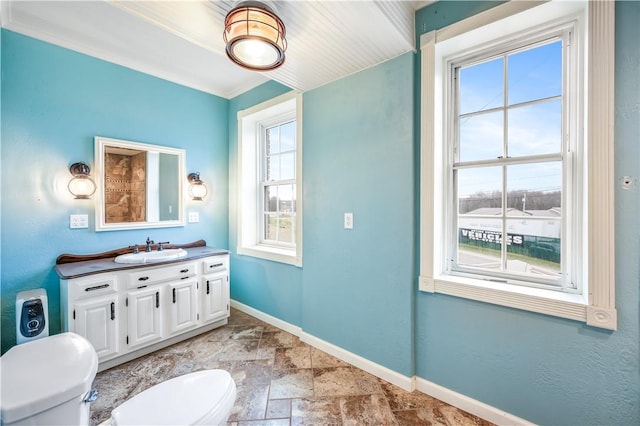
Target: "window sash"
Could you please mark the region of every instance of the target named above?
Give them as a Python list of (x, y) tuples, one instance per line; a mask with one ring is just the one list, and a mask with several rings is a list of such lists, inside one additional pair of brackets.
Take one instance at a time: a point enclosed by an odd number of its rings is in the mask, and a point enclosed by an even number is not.
[[(570, 250), (571, 222), (566, 213), (573, 210), (567, 203), (568, 188), (572, 187), (574, 176), (566, 173), (566, 140), (568, 117), (574, 112), (569, 110), (571, 106), (566, 100), (567, 83), (577, 86), (577, 81), (567, 76), (569, 55), (567, 46), (573, 26), (562, 28), (554, 33), (545, 30), (515, 44), (508, 42), (480, 53), (475, 52), (449, 61), (447, 66), (449, 84), (447, 110), (448, 133), (453, 141), (451, 150), (447, 151), (447, 206), (445, 214), (446, 223), (445, 250), (447, 254), (443, 271), (448, 274), (465, 276), (478, 279), (503, 282), (511, 284), (559, 290), (576, 291), (572, 277), (571, 260), (566, 257)], [(560, 269), (558, 277), (520, 273), (508, 270), (509, 246), (505, 241), (509, 237), (508, 223), (518, 218), (507, 214), (508, 180), (507, 167), (511, 165), (525, 165), (559, 160), (563, 173), (561, 189), (563, 196), (560, 223)], [(457, 176), (461, 169), (478, 169), (484, 167), (499, 167), (502, 175), (500, 190), (502, 197), (500, 215), (488, 216), (484, 220), (492, 219), (500, 223), (499, 269), (495, 270), (460, 263), (460, 219), (473, 219), (474, 215), (462, 214), (458, 211), (460, 197)], [(561, 76), (562, 87), (560, 95), (548, 96), (509, 104), (509, 58), (513, 55), (529, 51), (561, 40), (562, 58)], [(562, 103), (561, 118), (562, 125), (560, 145), (557, 152), (537, 155), (509, 156), (509, 114), (513, 109), (528, 105), (536, 105), (559, 99)], [(462, 96), (460, 70), (502, 59), (502, 98), (497, 106), (485, 109), (481, 108), (462, 113), (460, 104)], [(460, 161), (461, 145), (460, 129), (461, 121), (467, 118), (496, 112), (502, 115), (502, 152), (498, 158)], [(558, 221), (558, 219), (543, 218), (534, 220), (545, 220)]]
[[(280, 151), (280, 143), (278, 143), (278, 151), (271, 154), (267, 154), (267, 134), (268, 130), (286, 125), (292, 123), (296, 126), (296, 120), (287, 119), (282, 119), (269, 122), (266, 126), (263, 122), (260, 131), (260, 166), (258, 175), (260, 178), (258, 195), (258, 216), (256, 219), (258, 223), (257, 229), (258, 235), (256, 239), (259, 244), (279, 248), (292, 249), (296, 247), (296, 234), (297, 230), (295, 226), (296, 220), (296, 193), (297, 195), (296, 184), (297, 171), (296, 162), (296, 151), (297, 143), (294, 137), (294, 148)], [(281, 199), (278, 193), (276, 201), (276, 211), (268, 209), (269, 200), (266, 199), (267, 188), (274, 187), (280, 188), (287, 185), (292, 187), (292, 211), (290, 212), (291, 242), (280, 241), (280, 221), (285, 215), (280, 210)], [(270, 158), (279, 157), (281, 161), (283, 154), (291, 154), (292, 163), (290, 166), (293, 170), (293, 177), (290, 179), (268, 179), (268, 167)], [(268, 217), (275, 214), (276, 224), (276, 239), (268, 238), (269, 221)], [(278, 176), (281, 176), (282, 164), (279, 162)]]
[[(292, 194), (296, 194), (296, 189), (295, 180), (277, 181), (270, 181), (267, 183), (261, 182), (262, 206), (261, 218), (259, 219), (260, 227), (260, 236), (259, 243), (276, 247), (295, 248), (295, 238), (296, 228), (295, 230), (296, 207), (296, 202), (295, 197), (292, 201), (292, 211), (284, 213), (280, 210), (281, 200), (279, 196), (277, 197), (275, 210), (267, 209), (265, 195), (269, 187), (292, 186)], [(291, 234), (291, 242), (282, 241), (280, 238), (280, 220), (286, 217), (290, 218)], [(268, 222), (267, 216), (275, 216), (277, 225), (276, 230), (276, 239), (267, 238)]]

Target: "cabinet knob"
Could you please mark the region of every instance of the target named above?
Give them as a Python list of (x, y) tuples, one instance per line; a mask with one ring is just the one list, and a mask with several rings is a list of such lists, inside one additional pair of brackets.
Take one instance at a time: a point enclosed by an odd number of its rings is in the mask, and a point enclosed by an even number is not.
[(145, 281), (149, 279), (149, 277), (147, 276), (143, 276), (145, 277), (140, 277), (139, 276), (138, 281)]

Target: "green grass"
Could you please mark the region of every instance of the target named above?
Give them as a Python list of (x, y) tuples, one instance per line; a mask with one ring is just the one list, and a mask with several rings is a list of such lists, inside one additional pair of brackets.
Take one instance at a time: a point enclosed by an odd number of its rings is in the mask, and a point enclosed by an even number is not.
[[(534, 265), (551, 269), (556, 270), (560, 270), (560, 265), (559, 263), (537, 258), (524, 255), (523, 254), (508, 252), (508, 259), (519, 260)], [(468, 251), (500, 257), (500, 250), (466, 244), (459, 244), (460, 248)]]

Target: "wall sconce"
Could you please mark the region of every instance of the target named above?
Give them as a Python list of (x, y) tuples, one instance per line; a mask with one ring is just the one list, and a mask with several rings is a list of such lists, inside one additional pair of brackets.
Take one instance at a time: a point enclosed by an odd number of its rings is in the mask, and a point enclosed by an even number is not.
[(75, 199), (88, 199), (96, 192), (96, 185), (90, 176), (90, 168), (85, 162), (78, 162), (71, 165), (69, 169), (70, 173), (74, 176), (68, 183), (68, 189), (71, 194), (74, 195)]
[(250, 70), (261, 71), (268, 71), (277, 68), (283, 64), (285, 60), (286, 41), (285, 37), (286, 31), (282, 21), (271, 8), (259, 1), (243, 1), (227, 13), (225, 18), (223, 38), (226, 44), (226, 54), (235, 63)]
[(190, 182), (189, 191), (188, 189), (189, 194), (194, 201), (202, 201), (206, 196), (208, 192), (207, 188), (203, 181), (200, 178), (199, 172), (194, 173), (190, 173), (188, 176), (188, 181)]

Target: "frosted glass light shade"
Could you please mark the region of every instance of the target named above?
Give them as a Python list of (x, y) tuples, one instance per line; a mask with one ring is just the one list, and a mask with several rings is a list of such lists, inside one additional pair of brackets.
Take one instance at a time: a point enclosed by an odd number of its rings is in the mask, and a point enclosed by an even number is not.
[(189, 191), (190, 194), (193, 200), (199, 201), (203, 200), (206, 196), (208, 192), (205, 184), (203, 183), (199, 183), (201, 184), (194, 184), (190, 186)]
[(88, 199), (96, 192), (96, 183), (89, 177), (90, 171), (89, 166), (82, 162), (75, 163), (70, 166), (70, 172), (74, 177), (68, 182), (68, 189), (71, 194), (74, 195), (75, 199)]
[(188, 180), (190, 184), (188, 192), (193, 201), (201, 201), (207, 196), (208, 190), (204, 182), (200, 178), (199, 173), (192, 173), (188, 175)]
[(223, 35), (226, 45), (227, 56), (238, 65), (251, 70), (266, 71), (274, 69), (282, 65), (285, 59), (286, 42), (285, 35), (286, 31), (283, 23), (277, 15), (264, 4), (257, 2), (243, 2), (228, 13), (225, 19), (225, 30)]

